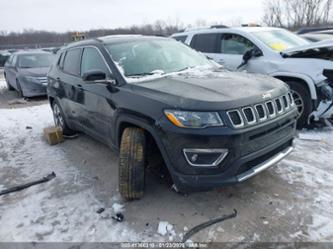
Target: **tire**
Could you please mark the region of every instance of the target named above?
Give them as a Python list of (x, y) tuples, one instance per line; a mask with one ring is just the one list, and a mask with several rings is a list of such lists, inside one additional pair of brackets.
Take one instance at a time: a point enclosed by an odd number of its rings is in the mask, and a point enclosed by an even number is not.
[(62, 130), (63, 134), (68, 136), (76, 134), (76, 132), (69, 128), (67, 124), (67, 122), (64, 115), (59, 103), (55, 100), (54, 100), (52, 104), (53, 117), (54, 119), (55, 126), (60, 127)]
[(5, 74), (4, 76), (7, 86), (8, 90), (10, 91), (14, 91), (15, 89), (10, 85), (8, 80), (7, 79)]
[(17, 80), (16, 81), (17, 87), (18, 95), (20, 98), (24, 98), (24, 94), (22, 90), (20, 82)]
[(305, 127), (308, 123), (309, 116), (313, 110), (312, 104), (312, 100), (309, 92), (306, 86), (302, 83), (295, 81), (287, 81), (286, 83), (290, 86), (291, 90), (291, 92), (295, 101), (295, 103), (298, 109), (297, 129), (301, 129)]
[(119, 190), (122, 197), (128, 200), (140, 199), (144, 195), (145, 175), (146, 149), (146, 138), (143, 130), (139, 128), (133, 127), (129, 127), (124, 130), (122, 135), (120, 148), (119, 171)]

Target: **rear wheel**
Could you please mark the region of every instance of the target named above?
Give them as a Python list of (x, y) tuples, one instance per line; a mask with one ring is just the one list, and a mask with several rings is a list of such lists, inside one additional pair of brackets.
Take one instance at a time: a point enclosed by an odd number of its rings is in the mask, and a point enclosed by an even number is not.
[(119, 171), (119, 189), (121, 196), (128, 200), (139, 199), (144, 195), (145, 173), (146, 149), (146, 138), (143, 130), (139, 128), (135, 127), (130, 127), (125, 129), (122, 135), (120, 148)]
[(74, 135), (75, 133), (73, 130), (69, 128), (65, 119), (65, 117), (61, 108), (57, 101), (53, 101), (52, 106), (53, 115), (55, 126), (61, 128), (64, 135)]
[(6, 77), (6, 73), (4, 76), (7, 86), (8, 90), (11, 91), (15, 90), (9, 83), (9, 82)]
[(297, 129), (301, 129), (307, 125), (309, 116), (312, 111), (312, 102), (310, 94), (306, 86), (303, 84), (299, 82), (295, 81), (287, 81), (286, 83), (290, 86), (292, 95), (294, 99), (297, 109), (298, 112)]

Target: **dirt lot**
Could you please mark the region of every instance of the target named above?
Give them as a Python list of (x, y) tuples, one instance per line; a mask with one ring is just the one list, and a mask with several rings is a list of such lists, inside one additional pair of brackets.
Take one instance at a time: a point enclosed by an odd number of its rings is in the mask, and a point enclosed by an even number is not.
[[(237, 217), (206, 229), (191, 238), (193, 241), (238, 242), (260, 242), (333, 241), (333, 129), (329, 127), (319, 130), (301, 132), (295, 144), (296, 150), (283, 162), (240, 185), (187, 196), (178, 195), (172, 191), (167, 181), (155, 175), (147, 175), (146, 195), (142, 200), (131, 202), (124, 202), (119, 196), (117, 189), (117, 172), (118, 156), (105, 146), (84, 135), (52, 147), (47, 144), (42, 136), (42, 128), (52, 124), (51, 110), (44, 99), (31, 100), (22, 105), (8, 105), (8, 101), (16, 97), (15, 93), (7, 91), (4, 81), (0, 78), (0, 190), (24, 182), (41, 177), (53, 171), (58, 175), (55, 179), (47, 183), (32, 187), (26, 190), (0, 197), (0, 241), (180, 241), (187, 229), (212, 218), (231, 213), (235, 209), (239, 212)], [(171, 225), (165, 235), (158, 234), (158, 226), (161, 221), (167, 221)], [(110, 217), (120, 210), (124, 213), (125, 219), (121, 224), (115, 221)], [(106, 208), (102, 214), (95, 213), (100, 208)]]

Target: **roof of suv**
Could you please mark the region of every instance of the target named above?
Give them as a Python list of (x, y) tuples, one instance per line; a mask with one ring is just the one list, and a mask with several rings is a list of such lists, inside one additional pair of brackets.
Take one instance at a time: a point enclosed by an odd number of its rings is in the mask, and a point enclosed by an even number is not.
[[(134, 35), (128, 34), (130, 35), (112, 35), (94, 38), (84, 40), (76, 42), (71, 43), (64, 47), (64, 49), (69, 48), (77, 47), (78, 46), (89, 45), (99, 43), (109, 43), (118, 42), (116, 43), (122, 42), (126, 42), (144, 39), (150, 38), (151, 39), (158, 39), (163, 37), (155, 36), (154, 36)], [(167, 39), (167, 36), (166, 38), (163, 39)]]
[(280, 30), (280, 28), (270, 27), (231, 27), (229, 28), (202, 28), (194, 29), (186, 31), (173, 34), (172, 36), (186, 35), (190, 34), (201, 33), (207, 33), (207, 32), (211, 33), (229, 31), (235, 30), (242, 31), (248, 33), (254, 32), (263, 31)]

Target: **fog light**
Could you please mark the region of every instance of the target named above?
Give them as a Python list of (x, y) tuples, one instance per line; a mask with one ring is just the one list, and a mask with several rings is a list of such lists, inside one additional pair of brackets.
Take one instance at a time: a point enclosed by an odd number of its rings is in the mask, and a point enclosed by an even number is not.
[(228, 153), (228, 149), (183, 149), (183, 152), (187, 162), (192, 166), (203, 167), (215, 167), (221, 163), (224, 160)]

